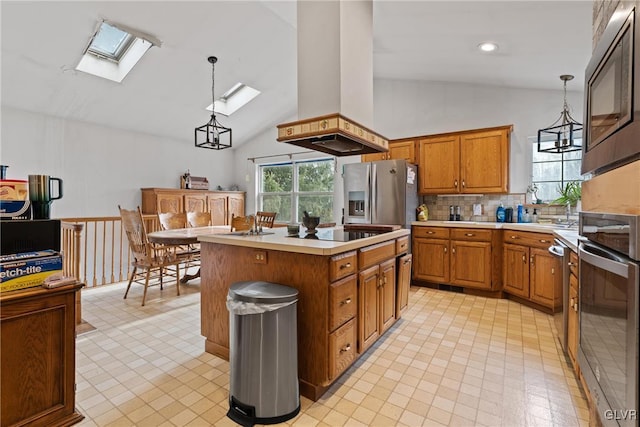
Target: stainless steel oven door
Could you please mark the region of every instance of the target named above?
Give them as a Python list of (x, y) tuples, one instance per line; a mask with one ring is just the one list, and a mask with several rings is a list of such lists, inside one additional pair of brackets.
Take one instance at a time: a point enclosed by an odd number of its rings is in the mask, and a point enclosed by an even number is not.
[(578, 360), (590, 393), (597, 407), (599, 417), (605, 426), (637, 426), (638, 396), (638, 276), (639, 267), (637, 262), (593, 243), (581, 242), (579, 246), (580, 273), (580, 336)]

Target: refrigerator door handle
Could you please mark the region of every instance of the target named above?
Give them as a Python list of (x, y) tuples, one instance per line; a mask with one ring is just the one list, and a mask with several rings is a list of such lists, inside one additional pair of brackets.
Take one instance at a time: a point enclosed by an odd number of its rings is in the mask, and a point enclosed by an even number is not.
[(370, 174), (370, 183), (371, 181), (370, 190), (369, 204), (370, 224), (377, 224), (377, 195), (378, 191), (377, 186), (377, 167), (375, 163), (371, 163)]

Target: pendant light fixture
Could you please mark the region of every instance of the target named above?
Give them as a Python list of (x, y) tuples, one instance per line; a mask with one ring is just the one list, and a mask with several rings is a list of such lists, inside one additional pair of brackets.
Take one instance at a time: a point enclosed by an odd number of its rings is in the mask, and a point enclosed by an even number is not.
[(195, 128), (195, 146), (198, 147), (210, 149), (219, 150), (232, 147), (232, 129), (222, 126), (217, 120), (215, 114), (215, 64), (217, 61), (217, 57), (213, 56), (208, 57), (208, 62), (212, 64), (212, 112), (210, 120), (205, 125)]
[(564, 83), (564, 105), (559, 119), (550, 126), (546, 128), (538, 130), (537, 147), (539, 152), (560, 153), (582, 150), (580, 143), (582, 139), (582, 133), (583, 125), (578, 122), (570, 115), (566, 97), (566, 85), (568, 81), (573, 79), (574, 75), (561, 75), (560, 78)]

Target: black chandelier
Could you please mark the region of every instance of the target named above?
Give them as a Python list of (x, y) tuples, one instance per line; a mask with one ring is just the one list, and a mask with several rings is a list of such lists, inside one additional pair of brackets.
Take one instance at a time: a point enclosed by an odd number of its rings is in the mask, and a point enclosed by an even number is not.
[(559, 119), (550, 126), (546, 128), (538, 130), (537, 147), (538, 152), (560, 153), (582, 150), (580, 143), (582, 139), (582, 133), (583, 125), (578, 122), (570, 115), (566, 97), (566, 83), (575, 77), (572, 75), (561, 75), (560, 78), (564, 83), (564, 105)]
[(210, 149), (219, 150), (232, 147), (232, 129), (222, 126), (217, 120), (215, 114), (215, 93), (214, 89), (215, 85), (215, 64), (217, 60), (216, 56), (208, 57), (208, 62), (212, 64), (212, 112), (210, 120), (205, 125), (195, 128), (195, 146), (198, 147)]

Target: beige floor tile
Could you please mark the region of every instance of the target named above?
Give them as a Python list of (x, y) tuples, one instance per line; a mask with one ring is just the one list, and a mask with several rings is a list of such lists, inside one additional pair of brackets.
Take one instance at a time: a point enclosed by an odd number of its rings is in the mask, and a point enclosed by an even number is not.
[[(301, 397), (301, 414), (282, 425), (293, 426), (447, 426), (587, 426), (589, 417), (586, 401), (567, 359), (560, 351), (552, 332), (553, 322), (550, 316), (509, 300), (496, 300), (423, 288), (410, 288), (410, 307), (402, 318), (316, 402)], [(81, 426), (131, 425), (142, 426), (235, 426), (227, 416), (229, 389), (229, 363), (204, 352), (204, 341), (200, 335), (199, 284), (183, 286), (184, 294), (177, 298), (172, 290), (154, 293), (144, 308), (133, 297), (123, 301), (123, 285), (117, 285), (83, 292), (83, 317), (98, 329), (77, 338), (77, 406), (86, 417)]]

